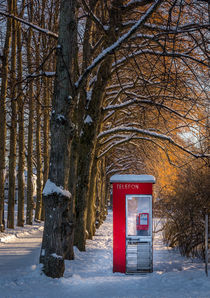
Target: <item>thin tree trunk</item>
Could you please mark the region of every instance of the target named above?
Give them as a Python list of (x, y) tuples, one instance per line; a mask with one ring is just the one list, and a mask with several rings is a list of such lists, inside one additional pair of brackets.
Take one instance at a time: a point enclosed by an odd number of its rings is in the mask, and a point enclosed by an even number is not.
[[(11, 61), (11, 113), (10, 136), (10, 140), (9, 171), (9, 180), (8, 203), (8, 210), (7, 227), (14, 229), (14, 210), (15, 203), (16, 181), (16, 155), (17, 121), (17, 108), (16, 89), (15, 85), (16, 81), (16, 58), (17, 36), (17, 24), (15, 20), (12, 20), (12, 38)], [(16, 15), (16, 1), (14, 0), (12, 2), (14, 12)]]
[[(33, 201), (33, 137), (34, 115), (34, 109), (33, 88), (33, 84), (31, 81), (29, 84), (28, 99), (29, 97), (29, 113), (28, 132), (27, 161), (27, 202), (26, 219), (26, 223), (30, 225), (32, 225), (33, 215), (34, 202)], [(28, 68), (30, 74), (31, 72), (31, 37), (32, 33), (31, 29), (29, 29), (27, 50)]]
[[(49, 85), (49, 81), (48, 79), (44, 77), (43, 80), (44, 90), (43, 94), (44, 100), (44, 112), (43, 131), (43, 160), (44, 164), (43, 179), (43, 184), (44, 186), (47, 181), (49, 172), (49, 157), (50, 159), (49, 152), (49, 145), (50, 129), (49, 125), (50, 121), (49, 111), (50, 107)], [(41, 220), (43, 220), (45, 219), (44, 210), (44, 204), (42, 204)]]
[[(33, 211), (34, 207), (33, 196), (33, 137), (34, 115), (34, 103), (33, 84), (31, 80), (29, 83), (28, 97), (29, 101), (29, 110), (28, 131), (27, 162), (27, 202), (26, 219), (26, 223), (30, 225), (32, 225), (33, 219)], [(28, 32), (27, 47), (27, 60), (28, 72), (32, 74), (32, 48), (31, 50), (32, 44), (32, 29), (30, 28)], [(28, 10), (29, 16), (29, 20), (32, 21), (33, 7), (33, 1), (31, 1)]]
[[(6, 144), (6, 100), (8, 80), (8, 58), (10, 49), (11, 39), (12, 22), (10, 18), (7, 19), (7, 24), (5, 41), (4, 45), (2, 62), (1, 75), (1, 90), (0, 99), (1, 97), (0, 104), (0, 232), (4, 231), (5, 227), (4, 218), (4, 193), (5, 171), (5, 166)], [(11, 14), (11, 1), (8, 1), (8, 10)]]
[(21, 28), (20, 24), (17, 24), (17, 49), (18, 51), (17, 56), (18, 78), (18, 101), (17, 99), (18, 107), (18, 150), (19, 148), (18, 155), (18, 207), (17, 226), (19, 226), (23, 227), (24, 225), (24, 191), (25, 181), (24, 177), (25, 155), (25, 150), (24, 145), (25, 147), (24, 130), (24, 104), (22, 90), (22, 84), (20, 83), (22, 80), (22, 55), (21, 32)]
[[(36, 101), (36, 156), (37, 176), (37, 186), (36, 193), (37, 191), (36, 200), (36, 206), (35, 217), (36, 221), (41, 219), (42, 201), (42, 179), (43, 181), (42, 172), (42, 162), (41, 141), (41, 106), (40, 99), (41, 101), (40, 92), (40, 80), (39, 77), (36, 83), (36, 90), (37, 94)], [(38, 68), (40, 61), (39, 57), (40, 53), (39, 45), (40, 43), (40, 37), (37, 44), (36, 42), (36, 64)]]
[(91, 173), (90, 184), (88, 195), (88, 199), (87, 216), (87, 227), (86, 227), (88, 234), (88, 239), (92, 239), (95, 233), (96, 227), (95, 228), (96, 216), (96, 207), (95, 203), (96, 201), (96, 190), (97, 172), (97, 160), (95, 157)]

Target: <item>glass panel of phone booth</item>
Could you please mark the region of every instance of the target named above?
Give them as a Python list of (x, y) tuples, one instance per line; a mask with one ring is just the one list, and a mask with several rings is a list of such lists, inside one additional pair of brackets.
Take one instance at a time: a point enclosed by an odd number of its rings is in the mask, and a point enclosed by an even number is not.
[(152, 272), (153, 268), (152, 245), (152, 196), (148, 195), (127, 195), (126, 198), (126, 273), (131, 273)]
[(138, 236), (151, 236), (152, 234), (151, 223), (152, 223), (151, 216), (151, 196), (141, 196), (127, 195), (126, 198), (126, 211), (127, 209), (126, 216), (126, 236), (130, 238), (134, 236), (136, 238), (138, 238)]

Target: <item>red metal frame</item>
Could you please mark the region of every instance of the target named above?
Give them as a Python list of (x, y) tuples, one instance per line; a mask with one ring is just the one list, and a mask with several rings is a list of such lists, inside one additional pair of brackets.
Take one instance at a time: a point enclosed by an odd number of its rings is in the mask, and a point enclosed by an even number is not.
[(126, 273), (126, 204), (125, 199), (126, 201), (126, 195), (152, 195), (152, 183), (129, 183), (131, 182), (125, 183), (117, 182), (113, 184), (113, 272), (117, 272)]

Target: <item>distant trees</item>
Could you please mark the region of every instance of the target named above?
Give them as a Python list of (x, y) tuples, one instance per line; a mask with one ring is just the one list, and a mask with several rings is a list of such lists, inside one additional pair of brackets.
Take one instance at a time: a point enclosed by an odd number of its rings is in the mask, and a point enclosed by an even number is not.
[[(9, 63), (8, 65), (10, 47), (11, 41), (12, 23), (11, 19), (8, 19), (7, 22), (6, 33), (3, 47), (2, 56), (1, 80), (1, 89), (0, 112), (0, 140), (1, 138), (0, 147), (0, 231), (4, 231), (4, 185), (6, 173), (5, 172), (5, 168), (6, 146), (6, 99), (7, 95), (8, 77), (8, 71)], [(8, 0), (8, 9), (9, 13), (12, 13), (12, 5), (11, 7), (12, 2)]]
[[(18, 2), (14, 1), (1, 1), (0, 8), (0, 15), (3, 16), (0, 21), (1, 31), (1, 36), (0, 51), (2, 54), (2, 61), (0, 78), (1, 100), (0, 118), (1, 123), (0, 132), (1, 137), (0, 146), (1, 153), (0, 162), (0, 229), (2, 232), (5, 227), (4, 216), (5, 177), (9, 177), (8, 198), (8, 222), (7, 226), (14, 229), (14, 208), (15, 200), (18, 193), (18, 204), (17, 225), (24, 226), (25, 219), (24, 210), (24, 202), (26, 198), (26, 192), (28, 197), (26, 220), (27, 224), (32, 224), (33, 220), (34, 200), (34, 194), (37, 193), (38, 197), (36, 207), (36, 220), (41, 218), (42, 187), (43, 183), (42, 172), (44, 164), (44, 171), (45, 181), (48, 174), (49, 162), (49, 114), (51, 107), (50, 97), (52, 93), (53, 79), (53, 72), (55, 69), (54, 57), (55, 37), (51, 38), (47, 34), (51, 29), (57, 32), (57, 22), (59, 2), (55, 1), (47, 1), (43, 0), (41, 5), (33, 1), (26, 5), (25, 1)], [(42, 33), (31, 28), (32, 24), (29, 22), (33, 22), (33, 26), (39, 28), (40, 23), (42, 27)], [(34, 189), (34, 182), (35, 176), (37, 181), (37, 189)], [(42, 75), (46, 75), (43, 80), (40, 79)], [(44, 73), (47, 65), (47, 73)], [(52, 10), (56, 11), (52, 15)]]
[(165, 240), (170, 247), (178, 247), (182, 255), (191, 256), (199, 256), (204, 258), (205, 246), (204, 232), (205, 230), (205, 214), (209, 213), (210, 209), (209, 194), (210, 196), (209, 187), (209, 181), (210, 177), (209, 172), (209, 168), (204, 167), (202, 164), (198, 163), (193, 165), (187, 166), (180, 172), (176, 180), (171, 181), (171, 187), (173, 187), (173, 192), (169, 193), (163, 191), (161, 199), (157, 204), (160, 213), (166, 220), (166, 221), (163, 227)]

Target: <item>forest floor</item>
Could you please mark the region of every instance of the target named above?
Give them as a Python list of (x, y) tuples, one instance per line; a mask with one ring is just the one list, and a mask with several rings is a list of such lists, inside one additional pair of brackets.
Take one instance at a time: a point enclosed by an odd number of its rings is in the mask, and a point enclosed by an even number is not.
[(39, 263), (38, 265), (43, 226), (39, 224), (32, 226), (27, 226), (15, 232), (7, 231), (3, 234), (0, 234), (0, 298), (14, 298), (18, 297), (37, 298), (47, 297), (66, 298), (64, 297), (78, 298), (83, 297), (88, 298), (119, 297), (132, 298), (136, 297), (140, 298), (147, 297), (168, 298), (172, 297), (176, 298), (193, 297), (210, 297), (210, 277), (206, 277), (203, 263), (197, 259), (188, 259), (180, 256), (179, 252), (168, 248), (163, 244), (161, 233), (156, 233), (154, 240), (154, 272), (142, 275), (128, 275), (112, 272), (112, 212), (110, 211), (106, 220), (102, 226), (98, 229), (93, 241), (88, 240), (86, 252), (80, 252), (75, 247), (75, 261), (65, 261), (66, 268), (64, 277), (59, 279), (52, 279), (43, 275)]

